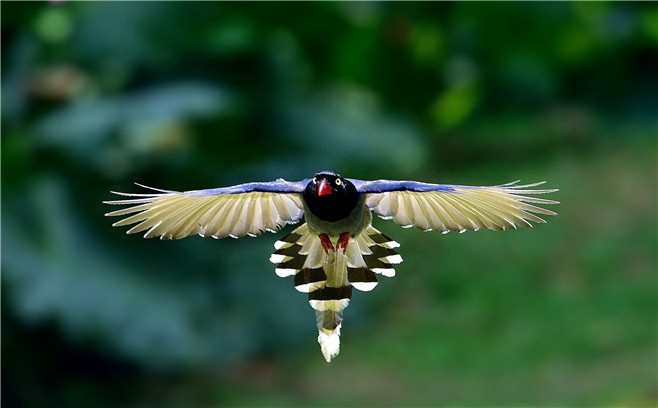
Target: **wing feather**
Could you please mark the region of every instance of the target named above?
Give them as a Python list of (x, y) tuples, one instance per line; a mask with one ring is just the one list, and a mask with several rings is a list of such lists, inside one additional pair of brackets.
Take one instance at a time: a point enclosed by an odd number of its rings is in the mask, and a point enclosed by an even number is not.
[(432, 215), (431, 211), (428, 211), (429, 207), (429, 203), (425, 196), (420, 195), (415, 197), (417, 206), (413, 208), (418, 212), (414, 217), (416, 222), (415, 224), (417, 228), (426, 231), (431, 229), (431, 225)]
[(452, 215), (452, 209), (447, 202), (438, 199), (434, 195), (428, 194), (427, 197), (433, 201), (437, 214), (441, 220), (444, 228), (439, 229), (443, 232), (452, 231), (457, 231), (462, 229), (457, 223), (454, 219)]
[(152, 223), (160, 221), (157, 227), (150, 229), (143, 237), (148, 238), (159, 236), (163, 239), (172, 237), (180, 234), (179, 230), (182, 230), (184, 225), (196, 222), (196, 225), (192, 224), (187, 229), (193, 228), (193, 231), (188, 232), (186, 235), (194, 233), (198, 233), (198, 221), (191, 219), (195, 214), (202, 210), (206, 211), (211, 203), (207, 196), (203, 198), (207, 199), (195, 206), (195, 203), (188, 203), (185, 207), (181, 207), (177, 212), (172, 207), (170, 212), (165, 214), (166, 207), (162, 206), (163, 210), (160, 214), (166, 215), (166, 219), (162, 219), (153, 216), (147, 220)]
[[(511, 228), (514, 228), (514, 224), (497, 214), (496, 210), (477, 200), (470, 201), (466, 200), (458, 200), (459, 197), (454, 197), (446, 194), (445, 199), (450, 200), (455, 202), (455, 206), (472, 215), (468, 218), (476, 225), (473, 229), (485, 228), (495, 230), (501, 230), (503, 225), (507, 225)], [(529, 225), (526, 221), (521, 218), (517, 219), (517, 221), (523, 224)]]
[(237, 229), (229, 236), (236, 237), (240, 237), (249, 234), (253, 230), (252, 226), (252, 222), (254, 221), (255, 204), (258, 199), (254, 199), (244, 200), (246, 201), (242, 208), (238, 219), (236, 223)]
[(284, 198), (280, 199), (282, 200), (273, 200), (273, 202), (279, 215), (280, 215), (283, 220), (287, 219), (292, 218), (292, 215), (289, 210)]
[(215, 226), (215, 232), (211, 235), (215, 238), (221, 239), (222, 238), (228, 237), (231, 232), (235, 228), (236, 212), (238, 212), (242, 205), (240, 197), (235, 197), (230, 200), (231, 201), (230, 206), (228, 203), (227, 206), (226, 211), (221, 213), (218, 222)]
[(285, 223), (281, 217), (273, 201), (272, 197), (266, 195), (266, 200), (268, 211), (269, 217), (272, 221), (276, 228), (269, 227), (270, 232), (274, 232), (281, 226), (285, 225)]
[[(539, 217), (524, 210), (527, 209), (531, 211), (535, 208), (540, 208), (538, 207), (531, 206), (519, 201), (514, 201), (484, 193), (481, 197), (477, 196), (473, 197), (473, 201), (477, 203), (482, 208), (491, 212), (492, 215), (503, 221), (503, 225), (498, 226), (505, 226), (509, 228), (514, 228), (514, 222), (507, 217), (520, 218), (525, 218), (540, 223), (544, 223), (545, 221)], [(461, 201), (466, 200), (462, 197), (460, 197)], [(552, 213), (551, 211), (546, 214)]]
[[(198, 218), (192, 219), (195, 213), (208, 207), (207, 197), (206, 196), (204, 202), (197, 203), (193, 202), (181, 208), (178, 212), (164, 214), (168, 218), (162, 221), (158, 227), (150, 231), (144, 238), (149, 238), (159, 236), (163, 239), (172, 239), (177, 236), (187, 236), (193, 234), (198, 234), (200, 229), (198, 223)], [(189, 224), (189, 228), (185, 227)], [(188, 229), (192, 227), (192, 231)]]
[(215, 236), (223, 224), (221, 223), (225, 218), (228, 211), (236, 204), (236, 200), (217, 200), (217, 203), (198, 221), (201, 226), (199, 233), (202, 236)]
[[(133, 215), (124, 219), (118, 221), (111, 225), (116, 226), (124, 226), (129, 225), (148, 218), (150, 214), (151, 215), (158, 212), (160, 205), (154, 205), (150, 203), (111, 212), (106, 214), (108, 216), (116, 216), (137, 213)], [(112, 201), (111, 204), (122, 204), (121, 201)]]
[(396, 222), (403, 227), (410, 227), (413, 225), (413, 221), (409, 218), (410, 212), (409, 205), (410, 200), (402, 196), (395, 196), (391, 198), (393, 198), (396, 203), (394, 207), (397, 211), (398, 216)]
[(461, 203), (448, 194), (444, 197), (445, 206), (449, 206), (454, 219), (459, 220), (460, 231), (467, 230), (465, 229), (475, 230), (481, 227), (482, 222), (480, 216), (474, 212), (472, 210), (468, 203)]
[(557, 204), (557, 201), (531, 196), (558, 191), (554, 189), (533, 189), (544, 182), (522, 185), (517, 185), (518, 181), (497, 186), (485, 187), (478, 187), (421, 183), (408, 181), (397, 181), (379, 180), (369, 182), (357, 181), (357, 190), (366, 195), (366, 204), (379, 216), (385, 219), (392, 219), (398, 224), (404, 227), (414, 226), (423, 230), (454, 231), (476, 230), (482, 228), (497, 230), (514, 229), (518, 226), (531, 227), (531, 222), (544, 223), (544, 219), (537, 215), (557, 215), (552, 211), (537, 205)]
[(174, 220), (178, 218), (171, 217), (177, 215), (190, 204), (184, 204), (184, 201), (178, 197), (174, 197), (174, 199), (166, 201), (146, 211), (134, 215), (123, 221), (126, 221), (120, 225), (126, 225), (141, 221), (138, 225), (132, 227), (128, 232), (129, 234), (140, 232), (146, 229), (151, 228), (157, 223), (165, 221), (164, 215), (168, 219)]
[(107, 204), (130, 206), (110, 212), (106, 216), (128, 216), (112, 224), (115, 226), (124, 226), (134, 224), (126, 233), (146, 231), (144, 238), (158, 237), (162, 239), (179, 239), (190, 235), (199, 234), (203, 236), (211, 235), (216, 238), (249, 236), (256, 236), (265, 231), (276, 232), (286, 224), (299, 222), (303, 215), (303, 207), (301, 195), (305, 181), (293, 182), (279, 180), (269, 183), (249, 183), (242, 185), (217, 189), (180, 192), (149, 188), (156, 192), (151, 194), (114, 193), (131, 199), (106, 201)]
[(287, 207), (289, 213), (291, 218), (295, 218), (300, 217), (303, 213), (303, 206), (301, 200), (301, 195), (297, 196), (289, 195), (283, 195), (282, 198)]
[(443, 221), (441, 217), (442, 213), (439, 206), (435, 203), (435, 200), (429, 195), (425, 195), (427, 196), (423, 196), (427, 204), (426, 211), (426, 216), (429, 224), (428, 228), (422, 229), (425, 231), (433, 230), (442, 231), (447, 231), (448, 229)]
[(162, 240), (166, 238), (171, 239), (177, 236), (187, 236), (195, 234), (200, 234), (202, 225), (199, 220), (214, 207), (214, 203), (212, 199), (207, 199), (206, 202), (196, 206), (190, 206), (185, 211), (180, 213), (180, 220), (171, 223), (171, 228), (163, 228), (162, 224), (150, 235), (146, 238), (153, 236), (160, 236)]
[(213, 227), (221, 215), (221, 210), (227, 203), (226, 199), (225, 201), (213, 201), (211, 206), (199, 217), (198, 222), (200, 226), (199, 235), (203, 237), (213, 234), (208, 232), (213, 231)]
[(464, 207), (464, 202), (466, 201), (467, 205), (471, 203), (477, 207), (491, 222), (487, 228), (499, 231), (501, 231), (507, 228), (514, 228), (514, 223), (509, 220), (505, 215), (505, 212), (491, 202), (481, 199), (477, 197), (472, 197), (468, 200), (464, 200), (463, 197), (456, 197), (455, 200), (458, 201), (460, 207)]

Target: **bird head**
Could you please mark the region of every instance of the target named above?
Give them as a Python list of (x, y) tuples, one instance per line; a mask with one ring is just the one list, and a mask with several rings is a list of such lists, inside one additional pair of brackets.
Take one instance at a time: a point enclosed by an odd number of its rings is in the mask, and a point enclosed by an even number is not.
[(356, 204), (359, 196), (355, 186), (348, 180), (333, 171), (323, 171), (316, 174), (314, 177), (307, 185), (304, 192), (304, 199), (312, 211), (322, 219), (334, 221), (349, 214)]
[(346, 182), (339, 174), (331, 171), (324, 171), (316, 174), (315, 175), (312, 181), (312, 189), (316, 192), (318, 197), (329, 196), (333, 194), (342, 195), (346, 192)]

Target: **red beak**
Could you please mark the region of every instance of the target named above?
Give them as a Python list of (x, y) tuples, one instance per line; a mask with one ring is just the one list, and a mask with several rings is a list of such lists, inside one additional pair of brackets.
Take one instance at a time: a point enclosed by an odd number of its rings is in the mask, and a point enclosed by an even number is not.
[(329, 185), (325, 179), (322, 179), (320, 186), (318, 188), (318, 196), (329, 195), (330, 195), (332, 191), (332, 187)]

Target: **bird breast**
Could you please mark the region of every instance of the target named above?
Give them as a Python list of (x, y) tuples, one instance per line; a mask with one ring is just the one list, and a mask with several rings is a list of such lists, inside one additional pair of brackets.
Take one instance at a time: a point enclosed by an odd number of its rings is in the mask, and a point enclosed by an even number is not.
[(365, 204), (365, 197), (360, 197), (357, 204), (347, 216), (334, 222), (326, 221), (321, 219), (312, 213), (304, 201), (304, 214), (310, 231), (317, 234), (326, 234), (330, 237), (338, 237), (343, 233), (347, 232), (352, 236), (357, 236), (363, 229), (368, 227), (371, 223), (372, 217), (370, 209)]

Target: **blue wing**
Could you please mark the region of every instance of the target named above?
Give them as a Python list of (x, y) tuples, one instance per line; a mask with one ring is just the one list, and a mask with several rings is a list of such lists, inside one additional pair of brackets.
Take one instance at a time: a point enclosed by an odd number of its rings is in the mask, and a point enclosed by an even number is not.
[(460, 186), (441, 184), (436, 184), (413, 181), (381, 180), (366, 181), (355, 179), (347, 179), (354, 184), (359, 193), (378, 193), (394, 191), (413, 191), (417, 192), (438, 191), (453, 191), (457, 187), (463, 188), (467, 186)]
[(162, 239), (178, 239), (195, 234), (220, 238), (230, 236), (236, 238), (246, 235), (255, 236), (259, 235), (264, 231), (276, 232), (288, 223), (297, 223), (303, 215), (302, 193), (309, 180), (292, 182), (279, 179), (271, 182), (255, 182), (220, 188), (186, 191), (182, 192), (158, 189), (140, 185), (157, 193), (143, 194), (119, 193), (115, 194), (132, 198), (105, 202), (106, 204), (130, 205), (129, 207), (107, 213), (107, 216), (129, 216), (113, 224), (113, 226), (135, 225), (126, 232), (134, 233), (146, 230), (145, 238), (158, 236)]
[(235, 194), (253, 192), (288, 193), (302, 193), (305, 187), (312, 179), (307, 179), (299, 181), (287, 181), (283, 179), (276, 179), (278, 180), (267, 182), (252, 182), (226, 187), (198, 190), (193, 190), (181, 192), (159, 189), (142, 185), (138, 183), (134, 183), (140, 186), (149, 189), (163, 193), (173, 193), (184, 194), (192, 196), (204, 196), (224, 194)]
[(483, 187), (386, 180), (365, 181), (350, 179), (359, 192), (366, 195), (366, 205), (379, 216), (385, 219), (392, 219), (398, 224), (404, 227), (416, 227), (426, 231), (435, 230), (443, 232), (473, 230), (484, 228), (496, 230), (513, 229), (517, 226), (531, 227), (530, 221), (544, 223), (543, 219), (533, 213), (552, 215), (557, 213), (533, 204), (557, 204), (557, 201), (528, 196), (558, 191), (554, 189), (532, 189), (544, 182), (525, 185), (516, 185), (517, 182), (496, 186)]

